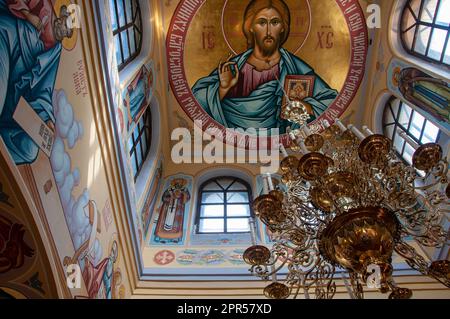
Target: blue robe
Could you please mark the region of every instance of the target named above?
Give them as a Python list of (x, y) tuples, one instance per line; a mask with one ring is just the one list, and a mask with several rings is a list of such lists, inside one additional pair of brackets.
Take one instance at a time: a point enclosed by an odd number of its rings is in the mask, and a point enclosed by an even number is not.
[(130, 113), (133, 120), (135, 120), (137, 115), (140, 111), (143, 103), (146, 98), (146, 88), (145, 81), (146, 80), (143, 79), (139, 80), (135, 88), (129, 93)]
[(51, 121), (55, 122), (52, 103), (53, 92), (62, 48), (60, 43), (46, 51), (37, 31), (28, 21), (17, 18), (10, 13), (6, 4), (6, 0), (0, 0), (0, 133), (15, 163), (22, 164), (34, 162), (40, 149), (34, 142), (14, 120), (13, 115), (21, 96), (25, 99), (44, 122)]
[[(228, 128), (241, 128), (245, 129), (250, 128), (265, 128), (269, 129), (274, 128), (279, 128), (281, 134), (286, 132), (287, 127), (295, 128), (299, 125), (280, 119), (281, 108), (283, 96), (283, 88), (277, 80), (271, 81), (261, 85), (247, 97), (233, 98), (225, 98), (220, 102), (219, 93), (220, 82), (217, 69), (210, 76), (201, 79), (193, 86), (192, 91), (195, 97), (199, 103), (209, 115), (218, 123)], [(310, 122), (320, 116), (330, 105), (334, 101), (338, 94), (336, 90), (331, 89), (320, 77), (314, 73), (314, 70), (296, 56), (281, 48), (281, 59), (279, 64), (280, 72), (280, 81), (284, 86), (285, 75), (311, 75), (315, 76), (315, 83), (312, 97), (305, 98), (304, 101), (310, 104), (313, 108), (314, 116), (310, 118)], [(251, 49), (231, 59), (231, 61), (236, 62), (239, 69), (243, 67), (253, 50)]]

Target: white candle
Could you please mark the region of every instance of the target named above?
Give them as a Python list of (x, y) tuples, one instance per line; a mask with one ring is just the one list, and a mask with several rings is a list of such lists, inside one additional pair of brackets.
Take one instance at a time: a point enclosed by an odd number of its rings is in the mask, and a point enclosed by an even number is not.
[(308, 149), (307, 149), (305, 144), (304, 141), (305, 140), (302, 140), (298, 141), (298, 143), (301, 149), (304, 154), (304, 155), (310, 153)]
[(345, 132), (347, 129), (343, 123), (338, 119), (336, 119), (335, 123), (339, 128), (342, 132)]
[(416, 150), (420, 147), (419, 144), (418, 144), (412, 139), (402, 130), (398, 128), (397, 131), (400, 136), (412, 147)]
[(283, 144), (280, 144), (280, 150), (283, 156), (283, 159), (289, 156)]
[(267, 178), (264, 177), (263, 180), (263, 194), (265, 195), (269, 193), (269, 189), (267, 181)]
[(348, 129), (352, 131), (357, 137), (361, 141), (365, 139), (364, 133), (363, 135), (355, 126), (351, 124), (351, 125), (348, 126)]
[(307, 125), (306, 124), (303, 128), (303, 130), (306, 135), (306, 137), (311, 135), (312, 133), (310, 129), (309, 129)]
[(270, 173), (267, 173), (267, 179), (270, 192), (271, 191), (275, 190), (274, 189), (274, 187), (271, 175)]
[(367, 126), (363, 126), (363, 130), (367, 137), (368, 136), (374, 135), (374, 134)]

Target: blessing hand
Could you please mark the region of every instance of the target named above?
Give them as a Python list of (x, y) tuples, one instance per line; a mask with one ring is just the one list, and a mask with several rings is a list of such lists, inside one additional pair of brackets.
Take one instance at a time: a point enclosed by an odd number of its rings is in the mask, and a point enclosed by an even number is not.
[[(221, 100), (224, 98), (231, 88), (232, 88), (238, 83), (239, 77), (239, 70), (236, 62), (230, 61), (232, 56), (231, 54), (225, 63), (220, 62), (218, 68), (219, 77), (220, 81), (219, 95)], [(232, 74), (234, 70), (234, 75)]]

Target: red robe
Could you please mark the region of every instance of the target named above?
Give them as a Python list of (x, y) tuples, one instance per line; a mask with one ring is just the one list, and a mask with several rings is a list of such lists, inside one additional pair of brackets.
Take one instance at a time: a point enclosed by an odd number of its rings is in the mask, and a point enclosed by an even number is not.
[(8, 7), (12, 14), (18, 18), (26, 20), (26, 18), (20, 10), (26, 10), (35, 15), (39, 17), (42, 23), (42, 29), (40, 35), (40, 39), (44, 42), (45, 51), (53, 47), (57, 44), (54, 34), (53, 29), (53, 25), (56, 18), (56, 15), (54, 11), (52, 1), (50, 0), (7, 0)]

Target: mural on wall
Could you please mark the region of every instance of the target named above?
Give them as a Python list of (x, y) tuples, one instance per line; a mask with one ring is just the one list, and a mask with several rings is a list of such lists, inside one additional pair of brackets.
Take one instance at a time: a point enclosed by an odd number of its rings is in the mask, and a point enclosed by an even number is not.
[(19, 223), (14, 223), (4, 216), (0, 216), (0, 274), (5, 273), (13, 269), (18, 269), (23, 266), (26, 258), (33, 257), (34, 251), (24, 240), (25, 230), (23, 225)]
[(161, 157), (158, 167), (154, 176), (150, 184), (150, 188), (147, 195), (141, 214), (142, 218), (142, 223), (144, 231), (144, 237), (147, 237), (148, 232), (151, 221), (151, 217), (155, 209), (156, 203), (158, 199), (158, 195), (161, 188), (162, 181), (163, 181), (162, 177), (163, 167), (162, 168), (163, 162)]
[(192, 189), (192, 176), (179, 175), (169, 178), (166, 182), (161, 198), (161, 203), (159, 207), (155, 212), (158, 214), (155, 220), (154, 230), (151, 241), (152, 244), (177, 244), (182, 245), (184, 242), (184, 238), (187, 231), (187, 221), (190, 209)]
[[(64, 0), (0, 0), (0, 122), (1, 150), (8, 150), (11, 163), (16, 164), (17, 170), (22, 176), (34, 202), (50, 240), (49, 247), (61, 259), (57, 269), (64, 275), (65, 267), (72, 264), (79, 264), (83, 272), (84, 286), (74, 294), (87, 295), (91, 298), (117, 298), (125, 294), (125, 279), (121, 276), (117, 259), (120, 243), (117, 239), (112, 239), (116, 231), (110, 199), (105, 191), (108, 187), (96, 132), (96, 124), (92, 112), (82, 44), (78, 39), (78, 32), (87, 31), (73, 28), (73, 17), (67, 9), (74, 1)], [(15, 225), (12, 229), (14, 234), (9, 243), (17, 248), (16, 263), (31, 254), (25, 243), (20, 241), (22, 230)], [(40, 278), (30, 274), (27, 284), (35, 290), (40, 290)], [(0, 203), (8, 204), (8, 196), (0, 188)], [(97, 206), (97, 202), (104, 207), (101, 215)], [(59, 72), (59, 65), (64, 66), (64, 73)], [(85, 129), (83, 122), (90, 124)], [(2, 234), (6, 229), (2, 223)], [(0, 262), (6, 265), (6, 259)], [(110, 244), (112, 248), (105, 250)]]
[(210, 267), (219, 266), (244, 266), (246, 265), (243, 259), (243, 255), (246, 249), (237, 248), (232, 249), (203, 249), (205, 250), (197, 249), (186, 249), (176, 252), (165, 250), (156, 252), (154, 256), (154, 261), (156, 265), (161, 266), (206, 266)]
[(0, 199), (0, 243), (0, 299), (55, 298), (57, 297), (56, 287), (52, 272), (47, 255), (44, 251), (43, 243), (36, 229), (36, 225), (29, 207), (25, 200), (17, 183), (13, 177), (13, 173), (6, 163), (5, 159), (0, 156)]
[[(169, 80), (176, 99), (192, 120), (202, 120), (204, 128), (213, 127), (220, 129), (229, 128), (279, 128), (285, 145), (290, 141), (286, 133), (288, 128), (296, 128), (295, 124), (284, 119), (281, 114), (289, 99), (301, 102), (310, 116), (310, 127), (315, 130), (322, 130), (326, 122), (331, 123), (346, 110), (356, 93), (364, 75), (367, 47), (367, 31), (363, 12), (357, 0), (344, 1), (328, 0), (318, 3), (314, 1), (274, 0), (213, 0), (193, 2), (182, 0), (175, 10), (167, 34), (167, 56), (169, 68)], [(195, 63), (196, 68), (187, 67)]]
[(18, 0), (12, 1), (0, 0), (0, 55), (0, 61), (2, 65), (0, 69), (0, 133), (15, 163), (20, 164), (32, 163), (36, 160), (41, 142), (35, 142), (13, 118), (19, 101), (22, 97), (30, 105), (41, 121), (34, 125), (45, 123), (43, 127), (54, 131), (55, 118), (52, 101), (53, 94), (60, 57), (63, 48), (62, 41), (66, 38), (72, 38), (74, 31), (68, 27), (69, 15), (66, 5), (62, 5), (58, 0), (59, 6), (54, 7), (51, 0), (31, 1)]
[(128, 123), (128, 128), (130, 128), (133, 122), (137, 124), (137, 121), (141, 116), (145, 109), (149, 104), (153, 93), (154, 81), (154, 77), (153, 62), (151, 61), (145, 65), (144, 64), (131, 82), (126, 88), (123, 93), (124, 100), (123, 102), (124, 106), (127, 111)]
[(404, 99), (425, 111), (435, 118), (438, 122), (450, 128), (450, 82), (435, 78), (418, 69), (398, 60), (392, 60), (389, 72), (390, 80), (389, 82), (391, 90), (400, 94)]
[(450, 128), (450, 82), (435, 78), (416, 68), (396, 59), (391, 61), (389, 69), (389, 86), (391, 90), (401, 96), (407, 101), (418, 107), (432, 116), (440, 123), (448, 129)]

